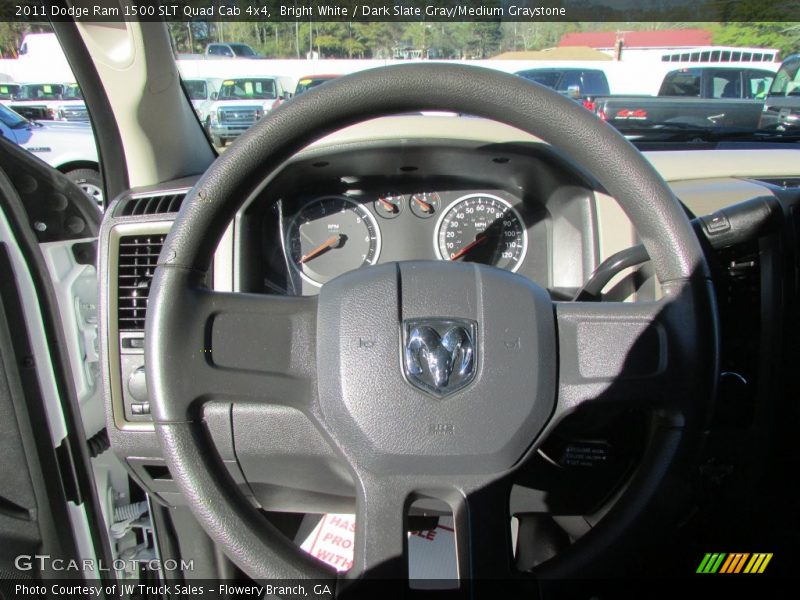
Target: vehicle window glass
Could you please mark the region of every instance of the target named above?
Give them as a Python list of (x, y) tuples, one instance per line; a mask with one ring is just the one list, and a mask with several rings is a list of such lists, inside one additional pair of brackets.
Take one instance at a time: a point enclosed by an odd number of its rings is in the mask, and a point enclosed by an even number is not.
[(20, 91), (19, 99), (24, 100), (53, 100), (58, 99), (63, 90), (62, 86), (53, 84), (30, 84), (26, 85), (23, 85)]
[(230, 47), (235, 55), (240, 56), (255, 56), (255, 52), (248, 46), (244, 44), (231, 44)]
[(0, 121), (6, 126), (13, 129), (24, 127), (28, 122), (27, 120), (15, 112), (0, 104)]
[(0, 85), (0, 99), (6, 100), (13, 99), (16, 94), (19, 88), (15, 86), (5, 85)]
[(741, 98), (741, 92), (740, 75), (738, 71), (725, 72), (723, 71), (718, 71), (714, 73), (712, 80), (712, 98)]
[[(10, 141), (31, 152), (50, 166), (62, 173), (103, 209), (105, 205), (102, 172), (94, 132), (84, 97), (57, 38), (52, 31), (46, 31), (46, 25), (40, 24), (36, 33), (27, 33), (23, 27), (5, 30), (7, 48), (26, 44), (27, 54), (12, 76), (27, 83), (21, 84), (6, 82), (0, 83), (0, 97), (7, 106), (0, 105), (0, 121), (6, 127), (17, 130), (17, 134)], [(32, 36), (24, 42), (14, 39), (14, 35)], [(4, 57), (6, 66), (13, 65), (13, 61)]]
[(271, 79), (238, 79), (236, 80), (226, 80), (222, 85), (219, 95), (219, 99), (276, 99), (277, 97), (275, 81)]
[(747, 98), (756, 99), (765, 99), (768, 91), (773, 80), (773, 75), (759, 71), (752, 71), (744, 74), (744, 84), (745, 94)]
[(183, 83), (191, 100), (203, 100), (208, 97), (207, 90), (207, 85), (205, 81), (199, 80), (184, 80)]
[(567, 92), (570, 87), (576, 87), (582, 88), (581, 83), (581, 73), (576, 71), (567, 71), (561, 81), (558, 85), (558, 92)]
[(700, 96), (701, 77), (698, 71), (694, 70), (688, 70), (670, 73), (665, 79), (659, 92), (659, 96)]
[(529, 80), (551, 88), (555, 88), (558, 82), (559, 73), (555, 71), (529, 71), (520, 73), (521, 76)]
[(609, 90), (605, 74), (599, 71), (588, 71), (584, 73), (584, 78), (583, 95), (609, 95)]
[(66, 100), (83, 100), (82, 92), (77, 84), (71, 84), (65, 87), (62, 99)]
[(792, 61), (787, 61), (780, 69), (776, 75), (768, 96), (779, 96), (800, 95), (800, 58)]
[(208, 49), (208, 54), (213, 55), (223, 55), (224, 53), (224, 49), (222, 46), (216, 45), (210, 45)]

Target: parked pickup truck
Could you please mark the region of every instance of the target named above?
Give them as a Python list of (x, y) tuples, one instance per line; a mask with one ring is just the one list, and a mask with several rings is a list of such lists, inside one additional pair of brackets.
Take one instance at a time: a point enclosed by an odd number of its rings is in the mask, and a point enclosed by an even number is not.
[(616, 127), (624, 129), (675, 126), (757, 129), (764, 101), (775, 74), (763, 69), (720, 67), (695, 67), (676, 70), (667, 74), (657, 96), (614, 96), (594, 98), (594, 109), (600, 117)]
[(187, 53), (182, 53), (177, 55), (177, 59), (186, 60), (221, 59), (266, 59), (267, 57), (260, 55), (250, 46), (246, 44), (237, 42), (230, 43), (209, 43), (206, 47), (205, 52), (201, 54)]
[(610, 92), (609, 85), (605, 72), (600, 69), (594, 69), (571, 67), (534, 68), (516, 72), (515, 75), (553, 89), (564, 95), (576, 98), (581, 98), (601, 96), (608, 96)]
[(243, 77), (223, 80), (216, 99), (210, 107), (205, 124), (214, 146), (224, 146), (227, 142), (236, 138), (253, 125), (266, 113), (279, 105), (282, 100), (288, 99), (292, 94), (288, 91), (294, 87), (290, 79), (282, 77)]
[(243, 43), (209, 43), (206, 47), (205, 54), (207, 58), (241, 58), (248, 59), (263, 58), (248, 45)]
[(63, 173), (103, 208), (103, 189), (95, 141), (90, 124), (81, 123), (33, 122), (28, 120), (0, 103), (0, 135), (27, 150)]

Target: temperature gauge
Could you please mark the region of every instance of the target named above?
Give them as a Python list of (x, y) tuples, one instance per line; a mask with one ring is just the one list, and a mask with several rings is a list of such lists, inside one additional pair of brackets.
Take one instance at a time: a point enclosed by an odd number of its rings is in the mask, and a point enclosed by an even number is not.
[(435, 192), (423, 192), (414, 194), (410, 198), (410, 208), (413, 214), (420, 218), (430, 218), (440, 210), (441, 200), (439, 194)]

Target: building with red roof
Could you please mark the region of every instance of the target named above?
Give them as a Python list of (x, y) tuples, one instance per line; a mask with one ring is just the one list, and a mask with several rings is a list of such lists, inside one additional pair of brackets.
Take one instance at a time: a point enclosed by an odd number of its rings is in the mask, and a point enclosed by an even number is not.
[(659, 49), (666, 50), (710, 46), (712, 42), (712, 36), (709, 31), (701, 29), (676, 29), (672, 30), (601, 32), (573, 32), (564, 34), (558, 43), (558, 47), (579, 46), (584, 46), (600, 50), (614, 50), (621, 40), (623, 48)]

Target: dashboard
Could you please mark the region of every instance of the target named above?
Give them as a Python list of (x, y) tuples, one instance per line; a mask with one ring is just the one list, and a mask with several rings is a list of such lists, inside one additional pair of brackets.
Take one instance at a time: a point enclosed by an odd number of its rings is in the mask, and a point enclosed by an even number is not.
[(326, 153), (323, 161), (313, 156), (289, 165), (257, 194), (240, 215), (236, 229), (238, 290), (293, 295), (314, 295), (328, 281), (348, 271), (368, 265), (407, 260), (444, 260), (482, 263), (517, 272), (549, 288), (559, 288), (564, 295), (578, 286), (597, 260), (596, 223), (593, 207), (594, 191), (584, 178), (535, 145), (481, 146), (464, 143), (451, 146), (421, 142), (405, 144), (399, 154), (394, 146), (345, 147)]
[[(368, 265), (408, 260), (458, 260), (493, 264), (534, 280), (558, 300), (571, 300), (603, 262), (616, 253), (639, 243), (626, 216), (591, 176), (555, 148), (481, 120), (405, 117), (386, 121), (387, 130), (378, 135), (374, 124), (342, 132), (297, 154), (274, 173), (267, 173), (240, 209), (219, 244), (208, 284), (218, 291), (304, 296), (317, 295), (325, 282), (343, 272)], [(108, 366), (107, 397), (112, 442), (141, 484), (168, 505), (185, 503), (168, 473), (151, 422), (144, 371), (144, 328), (148, 288), (160, 249), (183, 197), (197, 178), (187, 178), (148, 188), (138, 188), (118, 198), (108, 210), (101, 234), (103, 359)], [(787, 234), (769, 230), (750, 240), (714, 253), (710, 260), (718, 293), (723, 333), (721, 372), (722, 421), (741, 427), (752, 420), (769, 392), (771, 362), (764, 359), (762, 341), (779, 334), (773, 316), (783, 311), (775, 283), (782, 280), (781, 241)], [(728, 206), (762, 197), (779, 198), (788, 208), (795, 200), (791, 175), (796, 164), (797, 151), (775, 150), (768, 152), (732, 151), (651, 152), (646, 155), (693, 216), (708, 215)], [(292, 495), (272, 473), (247, 458), (271, 450), (273, 440), (244, 436), (230, 420), (230, 410), (206, 415), (214, 437), (227, 468), (253, 501), (268, 509), (288, 509)], [(645, 275), (624, 289), (637, 301), (651, 298), (657, 287), (644, 264), (637, 272)], [(333, 454), (329, 465), (343, 491), (352, 485)], [(310, 430), (297, 438), (326, 454), (326, 444)], [(602, 299), (623, 299), (630, 295), (613, 296), (613, 280), (603, 292)], [(303, 483), (314, 490), (315, 480)]]

